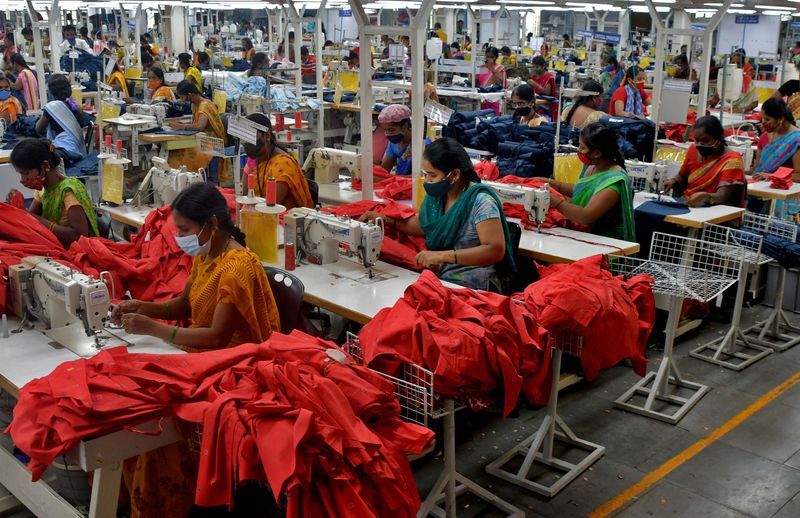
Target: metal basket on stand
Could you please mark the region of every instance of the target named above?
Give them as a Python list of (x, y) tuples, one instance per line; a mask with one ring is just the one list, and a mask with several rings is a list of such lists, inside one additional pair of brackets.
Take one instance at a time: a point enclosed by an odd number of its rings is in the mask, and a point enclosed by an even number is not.
[[(423, 503), (416, 517), (420, 518), (430, 515), (451, 517), (456, 517), (456, 497), (466, 492), (471, 493), (503, 512), (510, 518), (523, 518), (524, 512), (456, 471), (455, 440), (455, 412), (460, 409), (452, 399), (435, 397), (434, 373), (416, 364), (404, 364), (397, 377), (376, 371), (394, 384), (403, 419), (427, 427), (428, 420), (443, 418), (443, 447), (444, 467), (439, 477)], [(363, 356), (360, 344), (356, 335), (348, 333), (346, 342), (343, 348), (358, 362), (363, 363)]]
[[(629, 276), (645, 274), (653, 278), (652, 289), (656, 297), (658, 306), (669, 311), (666, 332), (664, 355), (657, 371), (652, 371), (614, 402), (615, 407), (674, 424), (681, 420), (708, 390), (708, 386), (686, 380), (679, 372), (673, 358), (674, 340), (684, 298), (708, 303), (717, 297), (739, 280), (744, 261), (744, 252), (741, 247), (655, 232), (653, 236), (649, 259), (616, 256), (609, 258), (609, 267), (614, 274)], [(670, 385), (684, 392), (688, 391), (693, 393), (687, 397), (670, 390)]]

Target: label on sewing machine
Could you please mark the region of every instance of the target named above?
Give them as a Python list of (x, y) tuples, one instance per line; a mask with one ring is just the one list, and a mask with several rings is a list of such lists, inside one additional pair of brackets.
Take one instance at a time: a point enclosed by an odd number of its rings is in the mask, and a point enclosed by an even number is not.
[(453, 110), (437, 102), (431, 100), (427, 100), (424, 106), (424, 113), (426, 117), (440, 124), (444, 125), (448, 124), (453, 114)]
[(79, 59), (80, 55), (80, 53), (79, 52), (75, 50), (71, 50), (68, 54), (69, 58), (72, 59)]

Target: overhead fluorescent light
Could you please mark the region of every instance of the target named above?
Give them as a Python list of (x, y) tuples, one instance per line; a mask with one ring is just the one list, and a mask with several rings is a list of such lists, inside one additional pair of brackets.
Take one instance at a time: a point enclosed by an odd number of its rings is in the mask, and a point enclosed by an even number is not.
[[(722, 7), (725, 5), (722, 3), (705, 3), (702, 5), (706, 6), (713, 7)], [(741, 8), (745, 6), (744, 4), (738, 3), (734, 3), (729, 6), (729, 7), (734, 8)]]
[(757, 5), (753, 6), (758, 9), (770, 10), (777, 11), (787, 11), (791, 12), (796, 10), (796, 8), (790, 7), (786, 7), (770, 5), (757, 4)]
[(438, 2), (443, 3), (474, 3), (478, 1), (479, 0), (437, 0)]
[(555, 5), (555, 1), (541, 0), (498, 0), (497, 3), (502, 4), (528, 5)]
[(758, 12), (756, 10), (746, 9), (731, 9), (727, 11), (727, 12), (731, 14), (754, 14)]

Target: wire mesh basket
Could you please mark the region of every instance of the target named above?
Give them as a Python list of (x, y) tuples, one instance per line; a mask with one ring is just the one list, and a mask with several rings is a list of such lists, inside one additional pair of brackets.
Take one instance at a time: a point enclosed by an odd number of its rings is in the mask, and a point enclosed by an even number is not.
[(795, 242), (797, 235), (797, 225), (792, 222), (750, 212), (745, 212), (743, 216), (741, 228), (744, 230), (749, 230), (756, 233), (780, 238)]
[(739, 229), (713, 224), (706, 224), (703, 229), (701, 236), (702, 240), (709, 242), (741, 247), (745, 263), (754, 266), (764, 264), (772, 260), (762, 253), (763, 240), (763, 236), (757, 233), (744, 229)]

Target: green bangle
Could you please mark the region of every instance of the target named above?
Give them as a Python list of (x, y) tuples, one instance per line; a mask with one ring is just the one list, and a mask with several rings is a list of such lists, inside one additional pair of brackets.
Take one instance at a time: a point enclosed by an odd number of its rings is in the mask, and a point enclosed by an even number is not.
[(454, 248), (453, 247), (454, 264), (458, 264), (457, 255), (456, 249)]
[(169, 345), (170, 344), (174, 344), (174, 342), (179, 326), (176, 325), (173, 329), (168, 340)]

